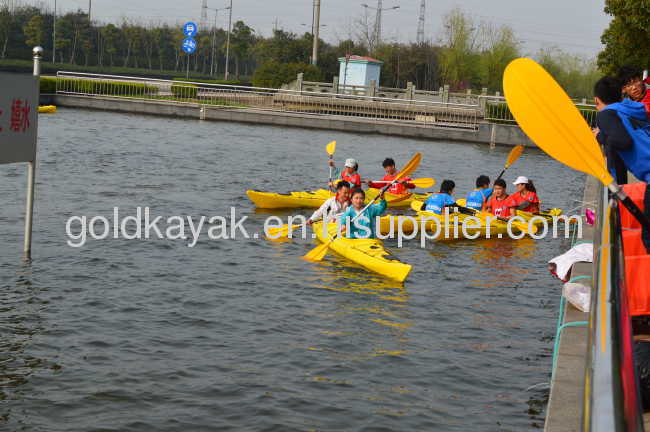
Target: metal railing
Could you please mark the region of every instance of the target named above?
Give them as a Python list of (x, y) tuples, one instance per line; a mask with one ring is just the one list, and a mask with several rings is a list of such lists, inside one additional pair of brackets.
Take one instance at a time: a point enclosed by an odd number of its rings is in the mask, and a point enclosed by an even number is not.
[[(516, 124), (516, 121), (512, 115), (507, 104), (505, 97), (501, 96), (479, 96), (479, 105), (483, 114), (483, 118), (487, 121), (495, 123), (512, 124)], [(578, 108), (589, 125), (592, 127), (596, 127), (596, 115), (597, 113), (595, 105), (579, 103), (576, 103), (576, 107)]]
[(327, 116), (339, 116), (363, 118), (378, 121), (402, 122), (430, 127), (453, 127), (477, 129), (481, 114), (478, 106), (413, 100), (407, 101), (388, 98), (312, 92), (281, 89), (275, 89), (183, 81), (178, 81), (61, 71), (57, 73), (57, 94), (68, 95), (135, 99), (150, 101), (200, 105), (207, 109), (261, 110)]

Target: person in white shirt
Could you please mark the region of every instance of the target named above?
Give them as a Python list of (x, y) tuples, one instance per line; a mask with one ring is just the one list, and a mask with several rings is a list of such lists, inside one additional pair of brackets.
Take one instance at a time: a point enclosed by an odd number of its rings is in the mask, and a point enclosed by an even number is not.
[(310, 225), (315, 222), (322, 219), (323, 221), (328, 223), (332, 222), (336, 222), (337, 217), (341, 215), (347, 208), (350, 202), (350, 184), (346, 181), (340, 181), (336, 187), (336, 195), (326, 200), (321, 207), (314, 212), (311, 217), (307, 220), (307, 224)]

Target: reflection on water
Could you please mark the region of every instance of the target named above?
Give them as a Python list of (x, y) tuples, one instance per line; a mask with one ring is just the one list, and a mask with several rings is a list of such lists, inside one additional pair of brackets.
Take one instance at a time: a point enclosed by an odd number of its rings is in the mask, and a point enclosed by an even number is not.
[(39, 290), (32, 285), (31, 268), (27, 263), (19, 268), (18, 273), (15, 277), (15, 282), (3, 285), (0, 290), (0, 401), (5, 401), (0, 417), (1, 421), (8, 422), (12, 416), (12, 408), (6, 402), (20, 401), (25, 397), (23, 388), (28, 382), (30, 376), (38, 370), (49, 368), (56, 372), (60, 367), (51, 361), (30, 355), (26, 350), (36, 335), (43, 331), (43, 324), (39, 312), (48, 304), (39, 297)]

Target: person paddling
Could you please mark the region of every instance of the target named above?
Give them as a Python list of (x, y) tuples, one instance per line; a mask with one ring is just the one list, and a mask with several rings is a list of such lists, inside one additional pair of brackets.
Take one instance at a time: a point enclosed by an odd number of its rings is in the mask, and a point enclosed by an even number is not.
[(423, 203), (422, 210), (435, 213), (439, 215), (443, 213), (445, 207), (450, 207), (455, 205), (455, 200), (452, 195), (455, 188), (455, 182), (451, 180), (444, 180), (441, 184), (439, 193), (435, 193), (429, 196), (425, 202)]
[(344, 181), (340, 181), (336, 187), (336, 195), (326, 200), (312, 215), (307, 221), (307, 225), (311, 225), (315, 222), (322, 219), (325, 223), (336, 222), (338, 217), (348, 208), (350, 201), (350, 186), (348, 182)]
[[(382, 165), (386, 173), (380, 182), (375, 182), (369, 181), (368, 184), (369, 188), (381, 189), (389, 183), (393, 181), (398, 173), (396, 169), (395, 161), (391, 158), (387, 158), (383, 161)], [(394, 195), (403, 195), (408, 193), (408, 189), (413, 189), (417, 186), (408, 182), (412, 179), (406, 177), (391, 185), (387, 192)]]
[(532, 181), (524, 176), (520, 176), (512, 183), (517, 187), (517, 192), (513, 193), (509, 198), (510, 201), (509, 206), (511, 215), (515, 215), (517, 210), (533, 213), (539, 213), (539, 199), (536, 193), (536, 189)]
[[(345, 161), (343, 172), (340, 173), (341, 180), (348, 182), (352, 189), (361, 187), (361, 178), (358, 172), (359, 167), (358, 163), (355, 159), (349, 158)], [(328, 163), (332, 167), (336, 169), (336, 167), (333, 159), (330, 159)], [(333, 183), (328, 186), (332, 187)], [(334, 176), (338, 176), (338, 172), (337, 174)]]
[(494, 183), (492, 196), (486, 201), (483, 207), (483, 211), (490, 212), (497, 217), (506, 219), (511, 216), (510, 209), (510, 200), (508, 195), (506, 192), (506, 182), (502, 179), (497, 179)]
[(480, 175), (476, 180), (476, 189), (468, 193), (466, 200), (466, 207), (472, 209), (480, 211), (484, 206), (487, 201), (493, 193), (493, 189), (489, 188), (490, 180), (488, 176), (484, 175)]
[(365, 193), (362, 189), (358, 188), (352, 191), (351, 206), (341, 215), (340, 223), (345, 224), (346, 236), (352, 239), (372, 239), (376, 238), (376, 218), (384, 213), (387, 207), (387, 203), (383, 196), (383, 192), (380, 194), (378, 203), (370, 205), (364, 210)]

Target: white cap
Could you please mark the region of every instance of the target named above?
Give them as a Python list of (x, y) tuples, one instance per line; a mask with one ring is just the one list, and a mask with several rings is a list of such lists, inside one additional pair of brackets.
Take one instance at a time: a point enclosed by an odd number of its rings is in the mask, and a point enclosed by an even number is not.
[(356, 160), (351, 158), (347, 159), (346, 159), (345, 163), (345, 167), (354, 168), (358, 165)]
[(514, 185), (523, 184), (528, 184), (529, 182), (528, 178), (524, 176), (519, 176), (513, 183)]

